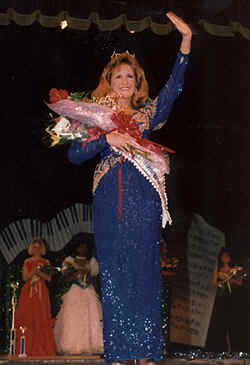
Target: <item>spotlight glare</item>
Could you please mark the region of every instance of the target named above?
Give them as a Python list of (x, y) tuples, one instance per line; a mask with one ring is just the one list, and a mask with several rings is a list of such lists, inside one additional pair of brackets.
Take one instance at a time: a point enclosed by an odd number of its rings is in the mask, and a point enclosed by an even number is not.
[(64, 20), (60, 22), (60, 25), (62, 30), (66, 28), (68, 25), (68, 24), (67, 20)]

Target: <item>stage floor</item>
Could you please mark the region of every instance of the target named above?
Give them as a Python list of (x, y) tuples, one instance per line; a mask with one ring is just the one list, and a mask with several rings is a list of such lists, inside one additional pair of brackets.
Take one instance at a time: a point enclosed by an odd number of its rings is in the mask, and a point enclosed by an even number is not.
[[(44, 365), (49, 364), (56, 363), (56, 365), (65, 364), (69, 363), (73, 365), (74, 364), (84, 363), (84, 365), (104, 365), (105, 363), (102, 357), (97, 355), (71, 356), (67, 356), (45, 357), (35, 357), (29, 358), (11, 357), (7, 355), (0, 355), (0, 364), (6, 364), (13, 365), (23, 363), (33, 363)], [(177, 358), (165, 358), (156, 365), (250, 365), (250, 359), (209, 359), (193, 360)], [(123, 365), (134, 365), (134, 361), (126, 361)]]

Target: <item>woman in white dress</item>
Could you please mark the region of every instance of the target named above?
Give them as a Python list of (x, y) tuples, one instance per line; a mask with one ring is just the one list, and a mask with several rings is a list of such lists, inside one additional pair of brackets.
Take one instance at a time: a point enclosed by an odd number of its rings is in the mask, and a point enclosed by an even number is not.
[(77, 246), (77, 257), (70, 256), (65, 259), (62, 266), (62, 272), (67, 280), (71, 283), (69, 290), (62, 296), (62, 305), (57, 317), (54, 330), (57, 353), (72, 354), (76, 355), (84, 353), (103, 353), (102, 315), (101, 303), (91, 282), (92, 278), (97, 276), (99, 272), (99, 268), (97, 260), (93, 257), (87, 260), (88, 244), (82, 243)]

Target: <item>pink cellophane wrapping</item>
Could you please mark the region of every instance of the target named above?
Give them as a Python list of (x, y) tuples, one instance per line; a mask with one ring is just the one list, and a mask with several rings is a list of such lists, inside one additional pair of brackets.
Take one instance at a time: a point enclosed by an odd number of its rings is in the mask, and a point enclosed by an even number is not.
[[(51, 104), (47, 104), (49, 108), (58, 114), (81, 122), (82, 126), (82, 131), (90, 127), (97, 127), (102, 129), (107, 132), (108, 132), (117, 128), (117, 126), (111, 118), (114, 113), (114, 110), (106, 106), (100, 105), (95, 103), (78, 101), (73, 101), (67, 99)], [(141, 146), (138, 142), (135, 138), (133, 146), (139, 150), (147, 153), (149, 157), (152, 161), (153, 166), (158, 169), (163, 173), (169, 173), (169, 166), (168, 162), (163, 155), (150, 150), (149, 148)], [(92, 137), (89, 141), (94, 139)]]
[(111, 119), (112, 114), (113, 116), (114, 111), (109, 107), (90, 102), (74, 101), (66, 99), (52, 104), (47, 104), (49, 108), (58, 114), (78, 121), (87, 126), (92, 127), (96, 126), (108, 132), (116, 128), (115, 124)]

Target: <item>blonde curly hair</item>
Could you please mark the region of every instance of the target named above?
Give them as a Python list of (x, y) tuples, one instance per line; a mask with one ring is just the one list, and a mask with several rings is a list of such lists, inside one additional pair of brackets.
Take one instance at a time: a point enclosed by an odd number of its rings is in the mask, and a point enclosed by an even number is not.
[(40, 245), (41, 249), (41, 254), (43, 257), (46, 253), (46, 248), (45, 244), (43, 240), (39, 238), (35, 238), (37, 239), (32, 240), (30, 244), (29, 245), (28, 250), (28, 254), (32, 256), (33, 254), (33, 248), (34, 244), (38, 243)]
[(122, 64), (126, 64), (132, 67), (135, 76), (136, 82), (136, 91), (133, 95), (131, 99), (131, 106), (136, 109), (140, 108), (146, 101), (149, 97), (149, 90), (148, 83), (146, 79), (144, 71), (136, 59), (134, 55), (130, 55), (128, 51), (123, 53), (117, 54), (113, 54), (110, 61), (106, 66), (103, 71), (98, 85), (96, 89), (92, 93), (92, 97), (99, 98), (107, 96), (112, 94), (112, 90), (110, 85), (113, 71), (116, 67)]

